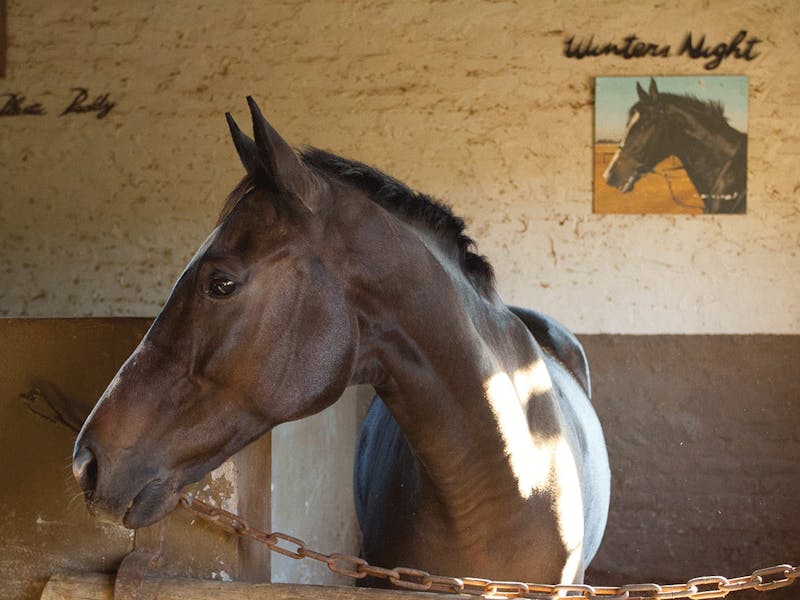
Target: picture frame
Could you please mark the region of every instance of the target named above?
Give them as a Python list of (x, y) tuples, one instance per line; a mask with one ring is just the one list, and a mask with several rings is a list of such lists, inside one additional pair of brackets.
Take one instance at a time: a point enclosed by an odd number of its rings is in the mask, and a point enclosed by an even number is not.
[(748, 82), (747, 76), (681, 76), (647, 77), (597, 77), (595, 83), (594, 177), (594, 212), (632, 214), (742, 214), (746, 213), (747, 183)]

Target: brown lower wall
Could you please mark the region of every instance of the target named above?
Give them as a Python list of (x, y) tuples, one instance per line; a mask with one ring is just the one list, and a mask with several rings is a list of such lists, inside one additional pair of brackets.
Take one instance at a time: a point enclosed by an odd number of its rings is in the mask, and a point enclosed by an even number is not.
[[(800, 368), (800, 336), (668, 336), (582, 335), (593, 372), (594, 402), (605, 429), (612, 469), (612, 506), (605, 540), (588, 576), (592, 584), (615, 584), (648, 581), (677, 581), (700, 575), (719, 574), (730, 576), (748, 574), (755, 568), (786, 562), (800, 564), (800, 514), (797, 510), (800, 487)], [(4, 467), (0, 498), (0, 598), (36, 598), (48, 574), (56, 570), (114, 570), (133, 542), (124, 530), (100, 526), (87, 518), (71, 479), (69, 462), (73, 433), (31, 413), (21, 396), (38, 386), (43, 392), (69, 399), (76, 412), (84, 414), (148, 326), (144, 319), (56, 319), (48, 320), (0, 320), (0, 462)], [(208, 539), (209, 544), (183, 544), (200, 552), (230, 556), (230, 541)], [(751, 597), (772, 600), (800, 597), (800, 588)], [(181, 557), (188, 565), (213, 564), (214, 556)], [(208, 567), (188, 569), (208, 578)]]
[[(595, 584), (644, 579), (676, 581), (700, 575), (718, 574), (729, 576), (749, 574), (754, 568), (787, 562), (797, 565), (800, 560), (800, 430), (800, 336), (744, 335), (718, 336), (683, 336), (581, 335), (593, 373), (594, 403), (603, 424), (610, 456), (612, 475), (611, 509), (606, 536), (590, 573)], [(800, 598), (800, 589), (795, 589), (750, 597), (769, 598)]]

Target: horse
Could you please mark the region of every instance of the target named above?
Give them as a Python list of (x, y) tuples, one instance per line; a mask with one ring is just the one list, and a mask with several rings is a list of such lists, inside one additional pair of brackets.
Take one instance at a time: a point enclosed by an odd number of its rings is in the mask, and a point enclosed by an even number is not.
[(590, 400), (590, 377), (585, 353), (575, 336), (553, 319), (536, 312), (505, 305), (494, 288), (492, 266), (475, 249), (462, 221), (446, 206), (367, 165), (311, 147), (296, 153), (265, 119), (255, 102), (248, 96), (254, 132), (252, 139), (226, 114), (232, 138), (246, 174), (226, 200), (216, 226), (182, 272), (167, 301), (136, 349), (113, 378), (83, 425), (73, 448), (73, 470), (90, 513), (132, 529), (147, 526), (166, 516), (178, 504), (180, 491), (276, 425), (317, 413), (334, 403), (349, 384), (370, 384), (377, 393), (360, 433), (354, 471), (356, 508), (363, 535), (362, 556), (372, 564), (400, 564), (439, 573), (470, 573), (503, 580), (526, 578), (544, 582), (578, 583), (601, 542), (608, 512), (610, 477), (603, 432)]
[(720, 102), (706, 102), (689, 95), (678, 95), (659, 92), (655, 80), (651, 78), (648, 93), (637, 81), (636, 88), (639, 101), (630, 107), (626, 129), (619, 147), (603, 176), (607, 183), (625, 193), (632, 191), (639, 178), (653, 170), (654, 166), (668, 156), (678, 156), (703, 203), (705, 213), (745, 213), (746, 206), (747, 135), (729, 125)]

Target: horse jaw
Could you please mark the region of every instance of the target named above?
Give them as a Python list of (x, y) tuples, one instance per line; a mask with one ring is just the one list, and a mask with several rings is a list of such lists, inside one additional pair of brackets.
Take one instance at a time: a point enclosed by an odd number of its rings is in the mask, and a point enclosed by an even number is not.
[(642, 175), (641, 171), (637, 168), (633, 169), (626, 179), (620, 181), (621, 177), (619, 171), (618, 165), (621, 155), (621, 148), (616, 151), (614, 156), (603, 174), (603, 179), (608, 185), (617, 189), (623, 193), (628, 193), (632, 191), (636, 183)]
[(131, 501), (122, 519), (122, 524), (129, 529), (136, 529), (145, 527), (159, 521), (165, 517), (177, 506), (182, 486), (176, 486), (167, 481), (157, 479), (149, 482)]
[(632, 191), (638, 178), (636, 173), (632, 173), (628, 178), (618, 189), (623, 193), (628, 193)]

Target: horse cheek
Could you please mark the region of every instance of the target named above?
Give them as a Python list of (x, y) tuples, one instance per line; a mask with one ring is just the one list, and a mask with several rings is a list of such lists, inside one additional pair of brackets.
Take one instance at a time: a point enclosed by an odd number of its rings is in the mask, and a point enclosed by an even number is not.
[(355, 324), (347, 312), (334, 301), (327, 310), (319, 310), (319, 319), (310, 319), (302, 323), (296, 334), (303, 341), (297, 348), (297, 352), (291, 364), (291, 376), (284, 398), (279, 399), (287, 413), (282, 420), (293, 420), (320, 412), (337, 401), (349, 384), (355, 368), (357, 351)]

